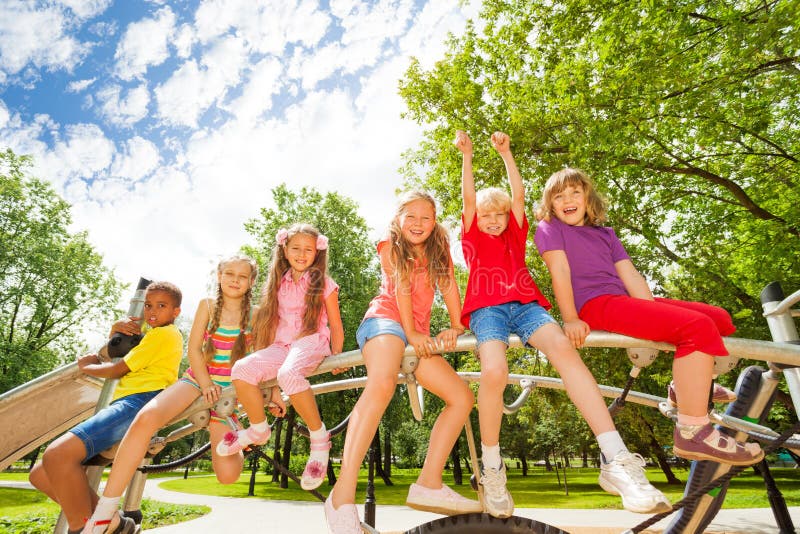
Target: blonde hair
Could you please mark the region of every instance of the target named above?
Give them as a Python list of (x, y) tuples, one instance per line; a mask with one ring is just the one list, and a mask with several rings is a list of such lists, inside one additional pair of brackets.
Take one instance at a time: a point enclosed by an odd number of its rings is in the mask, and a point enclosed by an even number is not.
[(476, 195), (476, 206), (479, 211), (489, 211), (510, 212), (512, 201), (510, 196), (505, 190), (495, 187), (490, 187), (478, 191)]
[[(267, 281), (253, 322), (254, 342), (256, 351), (273, 344), (278, 324), (278, 292), (283, 276), (291, 267), (285, 253), (285, 249), (296, 235), (303, 234), (310, 236), (316, 241), (320, 233), (315, 227), (309, 224), (295, 224), (286, 231), (286, 240), (282, 243), (276, 243), (273, 253)], [(322, 308), (327, 271), (327, 249), (317, 249), (314, 261), (307, 270), (309, 274), (309, 286), (305, 295), (305, 307), (302, 330), (298, 337), (309, 335), (317, 331)]]
[(606, 221), (606, 202), (597, 191), (593, 182), (585, 172), (579, 169), (567, 167), (552, 174), (548, 179), (544, 187), (541, 200), (536, 210), (536, 219), (549, 221), (553, 213), (553, 197), (570, 186), (583, 188), (586, 205), (586, 211), (584, 217), (584, 225), (598, 226)]
[[(247, 256), (236, 254), (221, 260), (217, 267), (217, 275), (221, 274), (227, 264), (242, 262), (249, 264), (250, 269), (250, 285), (243, 297), (239, 325), (239, 332), (231, 350), (230, 359), (231, 365), (248, 353), (247, 331), (250, 319), (250, 314), (253, 286), (258, 274), (258, 266), (255, 260)], [(217, 280), (215, 303), (210, 315), (211, 319), (207, 329), (208, 334), (203, 341), (202, 350), (206, 363), (211, 363), (216, 352), (216, 348), (213, 343), (212, 337), (219, 327), (224, 298), (220, 282)]]
[(448, 233), (445, 227), (436, 221), (433, 230), (424, 243), (424, 251), (419, 255), (414, 246), (406, 240), (402, 233), (400, 219), (410, 204), (415, 201), (422, 200), (430, 204), (435, 216), (436, 210), (436, 204), (434, 198), (427, 193), (420, 191), (411, 191), (402, 195), (394, 216), (389, 226), (389, 241), (391, 245), (390, 258), (395, 271), (395, 284), (405, 281), (410, 281), (415, 265), (415, 260), (423, 258), (427, 259), (427, 276), (429, 284), (435, 288), (437, 284), (442, 288), (444, 283), (448, 283), (451, 264)]

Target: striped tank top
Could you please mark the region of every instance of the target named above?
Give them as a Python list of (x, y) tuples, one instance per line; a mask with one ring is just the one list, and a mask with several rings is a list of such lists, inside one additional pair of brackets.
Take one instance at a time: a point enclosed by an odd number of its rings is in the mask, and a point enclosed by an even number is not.
[[(210, 335), (212, 343), (216, 350), (211, 360), (207, 365), (208, 372), (213, 383), (223, 388), (231, 385), (231, 352), (240, 331), (238, 327), (231, 328), (223, 326), (219, 326), (215, 332)], [(253, 344), (252, 334), (249, 326), (245, 332), (246, 354), (252, 352)], [(186, 372), (193, 382), (196, 383), (195, 377), (190, 367)], [(205, 330), (204, 337), (209, 336), (208, 330)]]

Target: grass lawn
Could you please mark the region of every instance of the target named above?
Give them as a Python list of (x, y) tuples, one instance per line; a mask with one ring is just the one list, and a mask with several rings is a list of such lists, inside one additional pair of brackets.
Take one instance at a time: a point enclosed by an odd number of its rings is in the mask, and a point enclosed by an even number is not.
[[(517, 507), (532, 508), (569, 508), (622, 509), (620, 498), (604, 493), (597, 483), (598, 469), (570, 468), (567, 473), (568, 496), (563, 485), (563, 472), (561, 472), (561, 487), (555, 473), (536, 468), (529, 471), (528, 477), (521, 476), (521, 470), (509, 469), (508, 487), (514, 498)], [(198, 494), (237, 497), (247, 497), (250, 474), (246, 471), (235, 485), (223, 486), (218, 484), (212, 475), (168, 481), (162, 484), (163, 489)], [(751, 469), (732, 480), (723, 506), (730, 508), (769, 507), (763, 482)], [(391, 478), (395, 485), (391, 487), (385, 486), (380, 478), (376, 479), (376, 498), (379, 504), (404, 504), (409, 485), (416, 480), (417, 470), (393, 469)], [(254, 497), (267, 499), (312, 501), (317, 500), (290, 480), (286, 490), (271, 482), (271, 476), (258, 473)], [(774, 468), (772, 473), (789, 506), (800, 506), (800, 469)], [(684, 485), (668, 485), (662, 471), (649, 468), (648, 477), (673, 503), (682, 497)], [(366, 483), (366, 470), (362, 470), (356, 501), (364, 502)], [(460, 494), (475, 498), (466, 477), (463, 486), (453, 486)], [(684, 482), (688, 476), (688, 470), (675, 470), (676, 475)], [(326, 483), (319, 490), (324, 496), (330, 490)], [(445, 481), (452, 485), (452, 478), (449, 473), (445, 475)]]

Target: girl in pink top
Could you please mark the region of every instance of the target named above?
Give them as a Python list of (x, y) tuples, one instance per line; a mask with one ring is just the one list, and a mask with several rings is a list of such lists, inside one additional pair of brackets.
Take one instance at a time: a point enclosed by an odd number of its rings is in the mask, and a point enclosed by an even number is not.
[[(553, 288), (563, 319), (565, 332), (576, 348), (582, 345), (591, 327), (645, 339), (669, 342), (676, 346), (673, 364), (674, 388), (670, 386), (669, 400), (678, 406), (678, 423), (674, 432), (674, 451), (677, 456), (693, 460), (707, 460), (736, 465), (749, 465), (762, 460), (763, 452), (757, 443), (738, 443), (731, 437), (721, 435), (708, 420), (708, 404), (715, 356), (728, 355), (721, 337), (736, 331), (726, 310), (703, 303), (654, 298), (648, 284), (635, 267), (612, 229), (600, 225), (605, 221), (606, 207), (588, 176), (578, 169), (565, 168), (555, 173), (546, 182), (537, 216), (540, 220), (536, 233), (535, 242), (552, 276)], [(727, 400), (724, 388), (716, 388), (713, 397), (715, 401)]]
[[(321, 485), (327, 469), (330, 437), (321, 419), (314, 395), (306, 378), (327, 355), (341, 353), (344, 336), (338, 301), (338, 285), (326, 274), (328, 239), (310, 224), (296, 224), (288, 229), (279, 230), (266, 286), (253, 324), (256, 351), (233, 366), (231, 376), (240, 402), (248, 416), (250, 426), (236, 433), (230, 432), (216, 448), (220, 455), (236, 454), (249, 444), (265, 444), (272, 433), (265, 416), (259, 383), (277, 378), (278, 384), (309, 428), (311, 453), (301, 478), (301, 486), (308, 491)], [(282, 415), (285, 407), (277, 388), (273, 388), (270, 409), (274, 416)]]
[[(388, 236), (377, 245), (383, 275), (380, 294), (373, 300), (356, 335), (367, 369), (367, 384), (352, 412), (348, 425), (340, 475), (325, 504), (325, 513), (329, 531), (334, 534), (361, 534), (360, 520), (354, 502), (359, 469), (383, 414), (395, 390), (401, 360), (407, 344), (413, 346), (420, 359), (415, 375), (421, 385), (442, 399), (446, 405), (433, 427), (425, 462), (416, 483), (411, 485), (406, 503), (411, 507), (441, 513), (482, 512), (480, 503), (464, 498), (442, 483), (442, 473), (448, 456), (474, 403), (474, 397), (470, 389), (438, 352), (454, 350), (457, 338), (464, 330), (460, 323), (460, 295), (455, 281), (446, 228), (436, 222), (436, 207), (433, 198), (426, 193), (410, 192), (402, 198), (390, 226)], [(430, 333), (430, 316), (435, 290), (438, 286), (448, 311), (451, 327), (432, 337)]]

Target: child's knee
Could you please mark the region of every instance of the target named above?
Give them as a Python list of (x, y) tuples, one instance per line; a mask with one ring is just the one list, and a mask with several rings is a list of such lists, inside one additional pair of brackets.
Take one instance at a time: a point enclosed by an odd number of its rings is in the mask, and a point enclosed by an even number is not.
[(372, 377), (368, 376), (364, 392), (366, 396), (370, 401), (389, 405), (388, 404), (394, 393), (396, 386), (396, 377), (383, 376), (379, 377), (374, 376)]
[(462, 387), (455, 392), (451, 401), (453, 406), (466, 413), (470, 412), (474, 406), (475, 400), (474, 394), (468, 385), (465, 382)]
[(231, 379), (253, 385), (257, 384), (261, 381), (258, 373), (255, 367), (248, 362), (247, 359), (240, 359), (234, 363), (231, 369)]
[(482, 366), (480, 378), (480, 387), (488, 387), (492, 389), (504, 388), (507, 382), (508, 376), (508, 369), (506, 361), (499, 364)]
[(241, 472), (227, 471), (222, 471), (215, 473), (217, 480), (220, 484), (226, 485), (230, 485), (236, 483), (240, 477)]
[(282, 391), (288, 395), (296, 394), (309, 388), (310, 384), (303, 374), (293, 369), (285, 369), (281, 368), (278, 372), (277, 377), (277, 381)]

